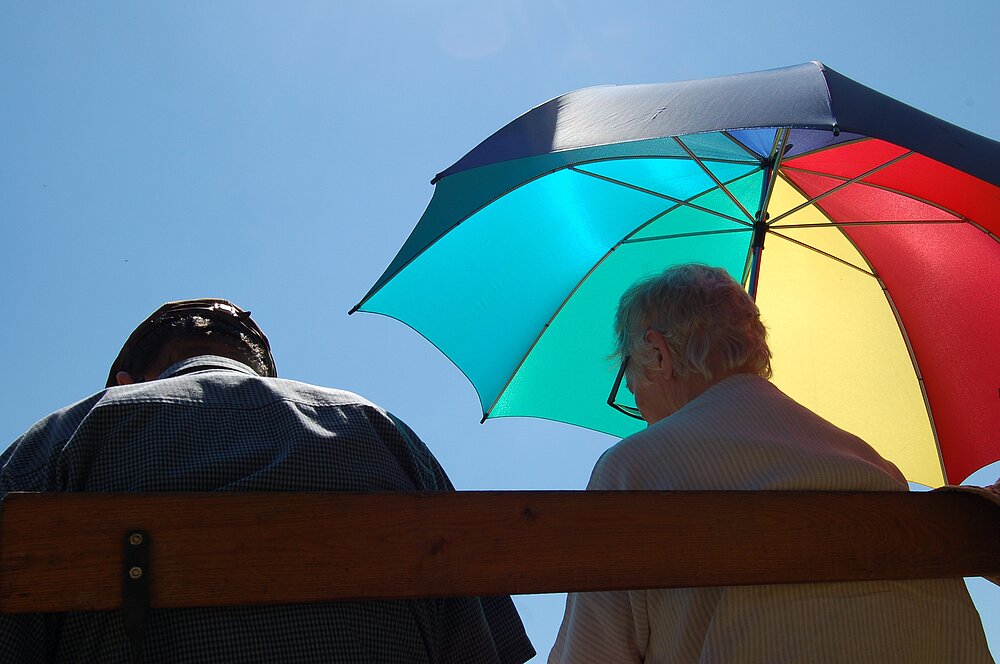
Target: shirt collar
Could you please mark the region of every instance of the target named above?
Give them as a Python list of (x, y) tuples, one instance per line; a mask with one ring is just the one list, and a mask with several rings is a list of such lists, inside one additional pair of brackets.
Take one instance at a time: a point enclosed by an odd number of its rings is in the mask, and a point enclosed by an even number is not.
[(666, 419), (683, 411), (698, 408), (716, 399), (726, 400), (730, 398), (730, 393), (734, 390), (742, 389), (741, 386), (757, 383), (771, 384), (770, 381), (754, 373), (746, 372), (740, 372), (728, 376), (711, 385), (701, 393), (690, 400)]
[(202, 355), (180, 361), (167, 368), (158, 378), (163, 379), (188, 374), (199, 371), (218, 369), (235, 371), (253, 376), (260, 376), (244, 363), (229, 358), (213, 355)]

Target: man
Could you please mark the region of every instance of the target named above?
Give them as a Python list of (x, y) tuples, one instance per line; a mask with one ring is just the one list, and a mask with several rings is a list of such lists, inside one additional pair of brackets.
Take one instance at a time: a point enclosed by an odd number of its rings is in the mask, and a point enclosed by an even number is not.
[[(453, 490), (451, 483), (432, 454), (404, 423), (356, 394), (278, 379), (267, 339), (247, 313), (225, 300), (207, 299), (167, 303), (132, 332), (110, 370), (106, 390), (42, 419), (0, 456), (0, 491), (126, 492), (169, 491), (380, 491)], [(411, 601), (348, 601), (295, 605), (152, 610), (146, 628), (142, 657), (147, 662), (458, 662), (521, 663), (534, 654), (509, 596)], [(119, 612), (81, 612), (56, 615), (29, 614), (0, 617), (0, 658), (4, 661), (125, 662), (132, 656)]]
[[(621, 298), (615, 321), (616, 350), (627, 385), (647, 428), (610, 448), (596, 464), (588, 489), (693, 490), (842, 490), (905, 491), (908, 486), (898, 470), (859, 438), (835, 427), (783, 394), (770, 381), (770, 353), (757, 307), (743, 289), (723, 269), (681, 264), (633, 286)], [(726, 664), (793, 663), (949, 664), (991, 662), (980, 620), (961, 579), (699, 588), (569, 594), (565, 617), (548, 661), (610, 664), (621, 662)]]

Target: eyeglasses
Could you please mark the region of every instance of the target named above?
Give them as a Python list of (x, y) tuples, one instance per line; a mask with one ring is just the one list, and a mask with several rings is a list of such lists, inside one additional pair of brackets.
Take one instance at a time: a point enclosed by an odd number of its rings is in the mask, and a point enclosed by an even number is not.
[(634, 397), (631, 392), (627, 389), (620, 395), (619, 395), (630, 357), (626, 356), (622, 363), (615, 380), (610, 394), (607, 401), (608, 405), (614, 409), (630, 417), (641, 420), (644, 419), (638, 408), (635, 405)]

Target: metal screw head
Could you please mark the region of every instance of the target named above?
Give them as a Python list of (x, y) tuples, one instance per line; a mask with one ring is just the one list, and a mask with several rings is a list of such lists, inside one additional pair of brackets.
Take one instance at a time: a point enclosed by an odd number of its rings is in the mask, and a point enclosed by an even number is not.
[(136, 546), (140, 545), (143, 541), (143, 537), (141, 533), (132, 533), (129, 537), (128, 541), (131, 545)]
[(129, 569), (128, 574), (131, 579), (136, 580), (142, 577), (143, 573), (142, 567), (134, 566)]

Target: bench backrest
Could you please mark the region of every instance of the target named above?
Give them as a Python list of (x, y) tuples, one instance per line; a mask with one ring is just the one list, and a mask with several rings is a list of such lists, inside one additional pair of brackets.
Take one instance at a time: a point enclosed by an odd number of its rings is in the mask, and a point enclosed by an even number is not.
[[(57, 611), (118, 608), (130, 579), (144, 585), (150, 607), (169, 607), (298, 602), (351, 598), (397, 598), (697, 586), (973, 576), (1000, 573), (1000, 509), (986, 499), (963, 493), (750, 492), (462, 492), (454, 493), (374, 493), (9, 494), (3, 502), (0, 526), (0, 612)], [(142, 543), (129, 544), (129, 535), (142, 532)]]

